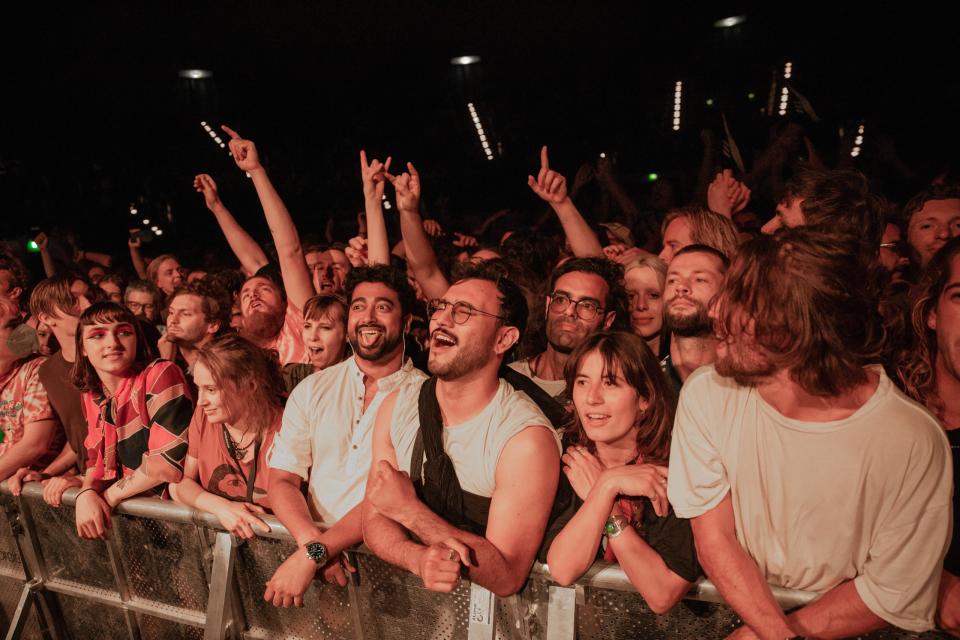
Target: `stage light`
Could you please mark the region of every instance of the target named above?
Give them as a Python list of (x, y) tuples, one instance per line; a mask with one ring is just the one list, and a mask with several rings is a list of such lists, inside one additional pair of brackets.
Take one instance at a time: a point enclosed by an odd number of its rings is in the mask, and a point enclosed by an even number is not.
[(779, 105), (778, 114), (782, 116), (786, 115), (789, 98), (789, 90), (787, 87), (783, 87), (781, 90), (780, 104)]
[(859, 156), (861, 152), (864, 140), (864, 136), (865, 124), (861, 122), (857, 129), (858, 134), (856, 135), (854, 140), (854, 144), (851, 149), (850, 155), (855, 158)]
[(658, 180), (659, 177), (657, 173), (653, 172), (652, 172), (648, 174), (647, 175), (647, 179), (650, 183), (651, 182)]
[(783, 75), (784, 79), (789, 79), (792, 77), (792, 73), (793, 67), (792, 62), (787, 62), (785, 63)]
[(730, 16), (717, 20), (713, 23), (713, 27), (722, 29), (729, 28), (742, 24), (746, 21), (746, 16), (742, 15), (738, 15), (736, 16)]
[(138, 211), (137, 207), (132, 204), (131, 203), (129, 210), (130, 214), (133, 215), (137, 215)]
[(706, 105), (709, 106), (713, 106), (714, 102), (715, 101), (711, 98), (708, 98), (706, 101)]
[(673, 117), (673, 125), (672, 127), (674, 131), (678, 131), (680, 127), (680, 121), (682, 106), (682, 81), (676, 81), (675, 85)]
[(494, 157), (492, 150), (475, 105), (470, 101), (467, 105), (469, 114), (474, 125), (482, 148), (488, 160), (492, 160)]
[(179, 77), (194, 80), (211, 78), (213, 74), (212, 71), (201, 69), (185, 69), (178, 72)]
[(480, 57), (475, 55), (466, 55), (464, 56), (460, 56), (454, 57), (450, 59), (450, 63), (455, 66), (465, 66), (478, 63), (480, 62)]
[(142, 222), (144, 225), (148, 225), (150, 224), (150, 220), (148, 218), (144, 218), (142, 221)]
[(158, 236), (162, 236), (163, 234), (163, 233), (162, 229), (158, 229), (153, 233)]

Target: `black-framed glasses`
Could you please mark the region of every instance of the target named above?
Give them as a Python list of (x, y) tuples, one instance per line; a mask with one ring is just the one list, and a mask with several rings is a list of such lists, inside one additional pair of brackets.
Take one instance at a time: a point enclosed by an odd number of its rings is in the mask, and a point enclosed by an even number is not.
[(550, 300), (549, 309), (556, 313), (563, 313), (571, 304), (575, 304), (575, 312), (576, 316), (585, 321), (590, 321), (594, 320), (603, 313), (604, 309), (597, 300), (589, 298), (584, 298), (577, 300), (562, 292), (555, 292), (550, 295)]
[(129, 310), (135, 314), (142, 310), (147, 312), (151, 312), (156, 309), (156, 305), (152, 303), (146, 303), (146, 304), (130, 301), (125, 303)]
[(431, 317), (450, 308), (452, 309), (452, 317), (455, 324), (461, 325), (466, 323), (474, 314), (495, 318), (501, 320), (506, 320), (503, 316), (487, 312), (476, 308), (467, 302), (461, 301), (454, 303), (441, 299), (433, 299), (429, 301), (427, 306), (429, 315)]

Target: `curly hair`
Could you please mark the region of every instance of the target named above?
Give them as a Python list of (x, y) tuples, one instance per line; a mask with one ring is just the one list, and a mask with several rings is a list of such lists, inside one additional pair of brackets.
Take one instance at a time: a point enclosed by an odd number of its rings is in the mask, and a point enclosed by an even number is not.
[(908, 395), (925, 406), (942, 420), (944, 408), (943, 402), (938, 393), (936, 381), (936, 359), (938, 348), (936, 332), (928, 326), (928, 319), (935, 309), (946, 286), (952, 276), (952, 264), (955, 258), (960, 255), (960, 236), (947, 242), (933, 257), (920, 280), (911, 292), (911, 321), (913, 332), (913, 346), (902, 353), (897, 363), (897, 373)]
[[(576, 377), (584, 359), (593, 352), (598, 352), (603, 360), (603, 375), (605, 379), (613, 379), (619, 371), (625, 381), (649, 404), (637, 419), (637, 450), (646, 462), (665, 465), (668, 461), (676, 401), (673, 389), (666, 379), (656, 357), (641, 337), (629, 332), (597, 332), (587, 338), (573, 350), (565, 366), (564, 375), (568, 397), (572, 397)], [(573, 410), (568, 431), (571, 442), (588, 448), (595, 453), (595, 444), (589, 440), (580, 420), (578, 411)]]

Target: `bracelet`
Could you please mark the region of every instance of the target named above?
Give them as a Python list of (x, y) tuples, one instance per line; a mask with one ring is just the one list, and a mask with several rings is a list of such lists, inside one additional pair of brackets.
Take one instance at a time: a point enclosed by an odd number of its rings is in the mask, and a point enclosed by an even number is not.
[(91, 487), (87, 488), (83, 489), (77, 493), (74, 499), (76, 503), (76, 501), (84, 492), (88, 491), (92, 491), (95, 489)]
[(630, 521), (624, 515), (616, 515), (611, 517), (606, 521), (603, 532), (609, 540), (621, 535), (622, 531), (630, 526)]

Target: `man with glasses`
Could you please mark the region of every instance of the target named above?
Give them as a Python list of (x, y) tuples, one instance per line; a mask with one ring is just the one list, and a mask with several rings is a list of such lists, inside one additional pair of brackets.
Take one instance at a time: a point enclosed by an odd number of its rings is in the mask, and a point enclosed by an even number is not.
[(547, 418), (528, 396), (497, 375), (503, 360), (518, 342), (526, 323), (527, 307), (522, 291), (492, 264), (480, 263), (463, 272), (442, 298), (431, 301), (429, 370), (434, 376), (419, 384), (406, 386), (386, 397), (377, 415), (373, 438), (373, 460), (362, 510), (364, 541), (378, 556), (419, 576), (427, 589), (448, 592), (455, 588), (465, 567), (468, 578), (502, 597), (515, 593), (523, 586), (542, 539), (558, 487), (560, 440)]
[(124, 304), (134, 315), (138, 320), (151, 350), (154, 352), (161, 336), (161, 330), (166, 330), (159, 315), (162, 294), (159, 288), (151, 282), (146, 280), (135, 280), (128, 285), (124, 293)]
[[(585, 339), (597, 331), (611, 328), (617, 317), (617, 310), (623, 308), (624, 294), (621, 283), (623, 279), (622, 266), (604, 258), (591, 257), (570, 259), (554, 269), (549, 282), (549, 293), (546, 297), (545, 328), (547, 345), (544, 351), (532, 357), (511, 363), (510, 367), (533, 380), (539, 387), (563, 404), (569, 404), (569, 399), (565, 398), (564, 366), (570, 353)], [(622, 318), (627, 318), (628, 314), (620, 314)]]

